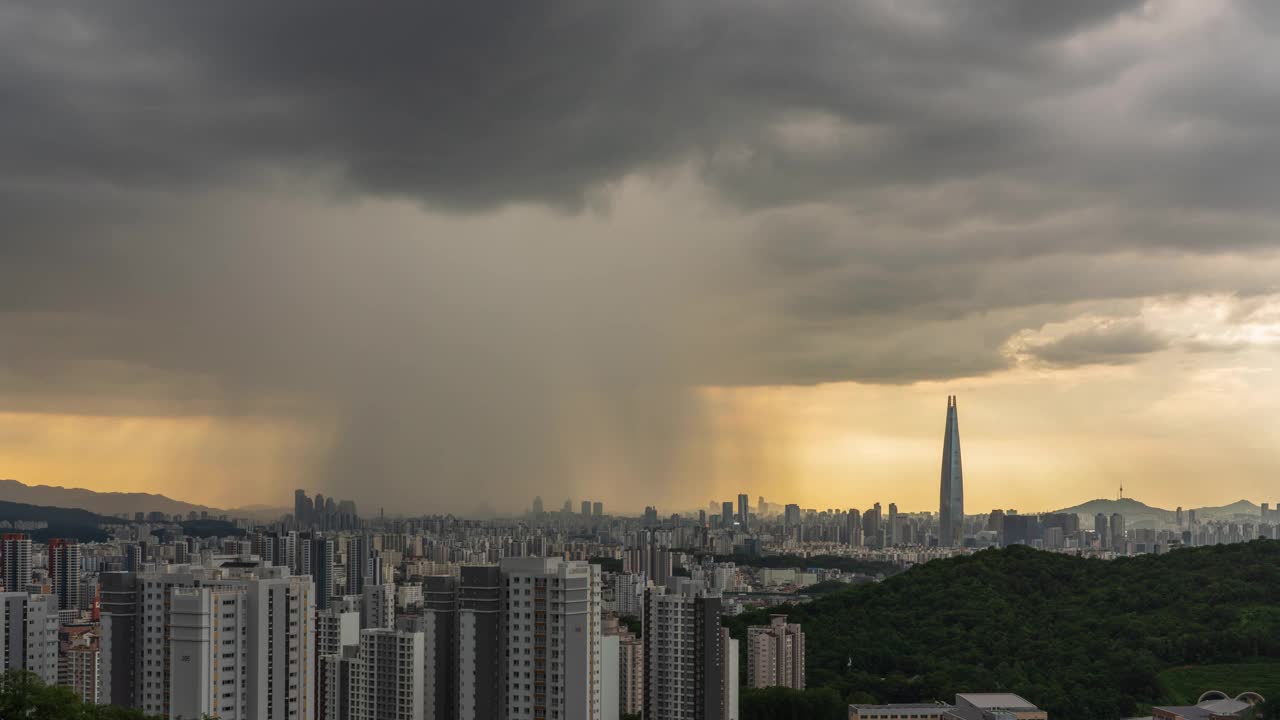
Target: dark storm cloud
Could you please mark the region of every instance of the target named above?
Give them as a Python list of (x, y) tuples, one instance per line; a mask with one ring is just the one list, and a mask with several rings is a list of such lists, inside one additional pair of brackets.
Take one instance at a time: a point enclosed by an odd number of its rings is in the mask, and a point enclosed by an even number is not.
[[(8, 409), (117, 414), (240, 413), (333, 417), (334, 438), (320, 465), (332, 487), (357, 474), (383, 499), (421, 475), (452, 505), (515, 485), (572, 488), (590, 454), (634, 468), (633, 481), (678, 483), (706, 424), (690, 385), (943, 380), (992, 373), (1011, 366), (1003, 346), (1017, 332), (1071, 319), (1095, 305), (1117, 317), (1147, 297), (1221, 292), (1248, 298), (1278, 291), (1273, 265), (1280, 144), (1272, 21), (1265, 5), (1227, 4), (1179, 29), (1188, 8), (1162, 2), (879, 2), (433, 3), (372, 9), (325, 3), (11, 3), (0, 9), (0, 385)], [(1055, 365), (1126, 362), (1164, 347), (1133, 325), (1071, 335), (1032, 352)], [(523, 203), (552, 209), (505, 217)]]
[(1058, 366), (1075, 366), (1097, 364), (1117, 365), (1131, 363), (1141, 356), (1167, 349), (1170, 344), (1168, 339), (1154, 332), (1137, 322), (1112, 322), (1068, 334), (1051, 342), (1026, 348), (1030, 355), (1047, 363)]
[[(338, 168), (354, 191), (403, 194), (437, 204), (472, 207), (524, 200), (577, 203), (596, 184), (656, 165), (699, 158), (709, 174), (742, 201), (770, 204), (812, 194), (820, 188), (946, 177), (1050, 159), (1049, 148), (1035, 146), (1041, 132), (1025, 114), (1026, 94), (1043, 96), (1081, 84), (1080, 71), (1055, 66), (1046, 46), (1056, 39), (1134, 9), (1136, 3), (1078, 3), (1032, 11), (1018, 3), (950, 3), (938, 6), (879, 3), (435, 4), (354, 12), (340, 4), (283, 2), (247, 10), (234, 4), (84, 4), (56, 11), (41, 4), (19, 5), (7, 12), (1, 92), (9, 109), (0, 125), (10, 140), (8, 172), (25, 177), (162, 184), (277, 163)], [(827, 113), (845, 123), (874, 126), (888, 132), (882, 145), (870, 152), (840, 151), (810, 158), (771, 143), (773, 125), (796, 111)], [(727, 160), (745, 145), (752, 149), (744, 164)]]

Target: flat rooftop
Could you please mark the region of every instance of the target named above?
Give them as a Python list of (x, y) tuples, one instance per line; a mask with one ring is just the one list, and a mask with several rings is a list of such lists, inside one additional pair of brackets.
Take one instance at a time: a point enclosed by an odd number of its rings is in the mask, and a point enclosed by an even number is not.
[(983, 709), (1026, 710), (1039, 710), (1035, 705), (1018, 695), (1010, 693), (963, 693), (957, 695), (957, 705), (967, 705)]

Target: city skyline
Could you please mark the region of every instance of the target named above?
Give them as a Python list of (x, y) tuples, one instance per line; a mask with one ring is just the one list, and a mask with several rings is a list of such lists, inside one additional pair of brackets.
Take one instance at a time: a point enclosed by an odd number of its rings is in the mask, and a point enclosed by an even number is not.
[[(1280, 470), (1271, 398), (1280, 393), (1280, 249), (1273, 193), (1278, 128), (1260, 120), (1280, 87), (1257, 67), (1277, 52), (1266, 6), (1228, 0), (1051, 4), (1049, 9), (1004, 2), (661, 4), (626, 7), (547, 2), (499, 11), (481, 4), (361, 15), (274, 6), (255, 14), (224, 6), (156, 9), (142, 27), (131, 9), (100, 3), (62, 9), (19, 0), (0, 19), (0, 95), (11, 99), (0, 119), (0, 260), (0, 476), (34, 484), (157, 492), (220, 507), (274, 502), (297, 486), (370, 506), (471, 513), (484, 505), (515, 513), (534, 495), (590, 497), (612, 508), (691, 507), (744, 492), (816, 506), (859, 506), (890, 497), (904, 509), (936, 504), (936, 403), (946, 394), (966, 397), (967, 504), (1051, 509), (1126, 489), (1153, 504), (1209, 505), (1264, 497)], [(369, 50), (348, 62), (353, 32)]]

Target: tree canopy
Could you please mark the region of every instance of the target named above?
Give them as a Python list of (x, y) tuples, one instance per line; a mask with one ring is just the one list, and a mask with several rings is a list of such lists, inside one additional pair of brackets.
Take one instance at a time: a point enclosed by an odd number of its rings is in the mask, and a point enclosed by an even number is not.
[[(1260, 540), (1106, 561), (1038, 551), (1021, 545), (926, 563), (881, 582), (822, 595), (809, 603), (748, 612), (726, 621), (735, 637), (744, 638), (747, 625), (765, 624), (770, 613), (783, 613), (803, 626), (806, 637), (808, 687), (830, 690), (848, 702), (890, 702), (951, 701), (957, 692), (1004, 691), (1018, 693), (1049, 712), (1055, 720), (1103, 720), (1136, 715), (1140, 705), (1164, 703), (1157, 675), (1163, 669), (1183, 665), (1280, 659), (1280, 541)], [(787, 714), (756, 715), (749, 705), (784, 697), (743, 693), (743, 717), (791, 717)]]
[(44, 684), (36, 674), (25, 671), (12, 670), (0, 675), (0, 718), (10, 719), (27, 718), (34, 720), (159, 720), (138, 710), (106, 705), (86, 704), (69, 688)]

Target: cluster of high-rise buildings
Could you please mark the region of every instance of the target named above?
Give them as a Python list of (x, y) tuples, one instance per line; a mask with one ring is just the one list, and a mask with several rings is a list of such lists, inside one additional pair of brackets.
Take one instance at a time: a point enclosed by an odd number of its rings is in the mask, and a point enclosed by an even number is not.
[[(240, 538), (198, 538), (170, 532), (88, 545), (58, 538), (38, 545), (24, 534), (6, 534), (0, 547), (3, 589), (0, 593), (0, 650), (7, 669), (28, 669), (46, 682), (68, 685), (86, 702), (120, 705), (167, 719), (213, 717), (223, 720), (423, 720), (434, 718), (609, 720), (634, 712), (650, 718), (738, 718), (738, 688), (743, 677), (750, 686), (804, 687), (804, 637), (799, 627), (778, 617), (739, 640), (730, 636), (722, 620), (737, 609), (724, 595), (737, 582), (732, 563), (694, 562), (662, 531), (635, 529), (621, 542), (582, 541), (553, 529), (485, 528), (462, 521), (434, 520), (352, 532), (299, 531), (293, 517)], [(739, 642), (747, 642), (745, 674), (739, 664)]]
[[(737, 718), (739, 687), (805, 687), (805, 632), (781, 614), (732, 638), (723, 619), (823, 580), (862, 582), (874, 579), (831, 566), (805, 567), (803, 556), (834, 555), (908, 565), (989, 546), (1018, 544), (1111, 556), (1277, 535), (1280, 517), (1266, 504), (1256, 522), (1200, 522), (1193, 512), (1177, 514), (1177, 528), (1134, 527), (1121, 514), (1096, 516), (1089, 528), (1075, 513), (965, 515), (956, 400), (948, 397), (938, 513), (905, 513), (892, 503), (859, 509), (818, 510), (741, 495), (693, 513), (662, 516), (651, 506), (639, 517), (605, 516), (600, 501), (566, 502), (559, 512), (545, 512), (539, 497), (526, 517), (472, 520), (446, 516), (361, 519), (353, 503), (296, 491), (294, 512), (272, 523), (223, 525), (230, 537), (197, 537), (181, 517), (147, 513), (145, 522), (111, 527), (111, 541), (87, 544), (57, 537), (38, 544), (22, 532), (0, 534), (0, 669), (28, 669), (46, 682), (69, 686), (82, 700), (137, 708), (160, 717), (272, 720), (422, 720), (438, 718), (605, 720), (638, 713), (652, 720)], [(795, 567), (755, 562), (768, 553), (802, 557)], [(862, 706), (862, 717), (893, 717), (901, 706)], [(952, 714), (974, 715), (959, 702)]]
[(339, 500), (317, 493), (314, 499), (310, 498), (303, 489), (296, 489), (294, 500), (294, 510), (291, 521), (293, 527), (300, 530), (351, 530), (360, 527), (360, 522), (355, 503), (349, 500)]

